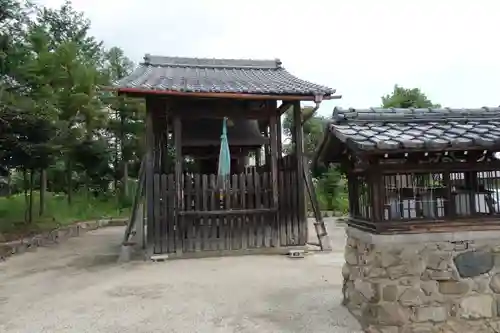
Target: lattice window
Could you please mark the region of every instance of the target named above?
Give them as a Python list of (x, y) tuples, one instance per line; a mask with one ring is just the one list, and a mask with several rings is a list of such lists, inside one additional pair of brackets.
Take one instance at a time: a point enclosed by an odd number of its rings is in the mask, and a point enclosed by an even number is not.
[(446, 192), (446, 187), (443, 181), (443, 173), (412, 173), (410, 174), (400, 174), (386, 175), (383, 180), (384, 186), (384, 200), (383, 219), (387, 221), (392, 220), (410, 220), (419, 219), (432, 220), (441, 219), (445, 216)]

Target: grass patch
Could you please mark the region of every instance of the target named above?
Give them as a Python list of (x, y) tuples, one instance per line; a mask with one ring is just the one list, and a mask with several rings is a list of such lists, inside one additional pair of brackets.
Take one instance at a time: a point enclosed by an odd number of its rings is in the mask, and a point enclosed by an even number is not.
[(43, 215), (39, 217), (39, 193), (35, 191), (33, 201), (33, 222), (29, 224), (25, 222), (25, 215), (27, 210), (26, 200), (23, 194), (17, 194), (10, 197), (0, 197), (0, 234), (9, 239), (44, 231), (49, 230), (79, 221), (115, 217), (128, 217), (130, 212), (130, 200), (118, 200), (117, 196), (105, 195), (96, 197), (91, 195), (85, 195), (77, 193), (73, 195), (72, 205), (68, 204), (66, 195), (62, 194), (47, 193), (45, 199), (45, 211)]

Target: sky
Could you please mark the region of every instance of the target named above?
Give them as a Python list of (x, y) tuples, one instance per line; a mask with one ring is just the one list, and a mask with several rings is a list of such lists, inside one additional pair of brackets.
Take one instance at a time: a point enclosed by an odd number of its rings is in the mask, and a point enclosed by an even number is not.
[[(500, 105), (500, 69), (499, 44), (500, 0), (306, 0), (253, 0), (249, 1), (225, 0), (72, 0), (76, 10), (83, 11), (92, 23), (92, 34), (103, 41), (107, 47), (118, 46), (135, 62), (139, 62), (146, 53), (157, 55), (220, 58), (280, 59), (287, 70), (298, 77), (336, 89), (343, 99), (322, 103), (319, 113), (328, 117), (335, 106), (361, 108), (380, 106), (382, 96), (391, 92), (395, 84), (410, 88), (419, 88), (434, 102), (447, 107), (466, 108)], [(59, 7), (64, 0), (40, 0), (37, 2), (53, 7)]]

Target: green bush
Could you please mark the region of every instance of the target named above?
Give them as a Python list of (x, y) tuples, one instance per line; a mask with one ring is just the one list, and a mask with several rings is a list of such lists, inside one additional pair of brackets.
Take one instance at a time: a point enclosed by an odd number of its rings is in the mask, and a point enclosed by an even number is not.
[(39, 216), (38, 212), (40, 196), (38, 192), (34, 192), (33, 203), (33, 214), (34, 220), (29, 226), (25, 221), (25, 214), (27, 214), (27, 200), (23, 194), (17, 194), (10, 197), (0, 197), (0, 233), (6, 233), (15, 232), (22, 230), (34, 231), (51, 229), (61, 225), (64, 225), (79, 221), (111, 217), (128, 217), (130, 210), (131, 202), (128, 198), (120, 199), (115, 195), (85, 195), (82, 193), (75, 193), (72, 198), (72, 205), (68, 204), (66, 194), (47, 193), (45, 197), (45, 212), (43, 216)]
[(321, 210), (336, 211), (347, 213), (349, 205), (348, 203), (347, 182), (345, 178), (337, 168), (331, 167), (319, 177), (316, 187), (316, 191), (320, 208)]

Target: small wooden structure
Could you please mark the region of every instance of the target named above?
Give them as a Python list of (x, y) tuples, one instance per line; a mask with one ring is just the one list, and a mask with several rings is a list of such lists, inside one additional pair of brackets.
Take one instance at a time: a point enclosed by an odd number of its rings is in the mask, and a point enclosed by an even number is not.
[[(335, 98), (335, 90), (295, 78), (283, 68), (280, 61), (204, 59), (152, 56), (147, 55), (141, 65), (129, 76), (116, 83), (115, 89), (120, 93), (145, 98), (147, 107), (145, 180), (146, 214), (146, 246), (154, 254), (182, 255), (207, 251), (230, 251), (277, 248), (306, 245), (307, 227), (303, 167), (302, 123), (300, 101), (311, 101), (319, 104), (322, 100)], [(232, 160), (229, 186), (222, 188), (216, 176), (223, 117), (228, 117), (228, 138)], [(295, 150), (291, 156), (282, 156), (281, 115), (292, 107), (295, 126), (293, 138)], [(255, 155), (256, 166), (249, 167), (247, 162), (250, 155)], [(260, 158), (264, 146), (265, 162)]]
[(473, 229), (500, 228), (500, 160), (495, 158), (495, 152), (500, 151), (500, 107), (475, 109), (344, 109), (336, 108), (314, 163), (339, 163), (348, 178), (350, 214), (349, 225), (375, 233), (395, 233), (454, 230), (458, 228)]

